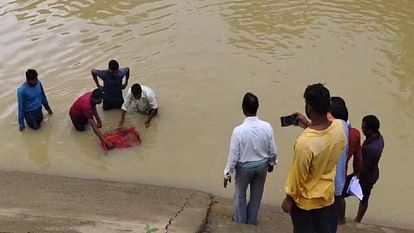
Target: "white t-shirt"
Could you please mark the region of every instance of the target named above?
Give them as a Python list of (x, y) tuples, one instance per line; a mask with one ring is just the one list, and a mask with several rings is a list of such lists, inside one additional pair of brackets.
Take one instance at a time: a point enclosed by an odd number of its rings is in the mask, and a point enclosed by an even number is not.
[(144, 113), (148, 113), (152, 109), (157, 109), (158, 105), (156, 99), (156, 95), (154, 91), (150, 88), (146, 86), (142, 85), (141, 86), (142, 92), (141, 97), (140, 99), (136, 99), (133, 94), (130, 87), (125, 98), (124, 104), (122, 106), (122, 110), (127, 111), (131, 107), (136, 111)]

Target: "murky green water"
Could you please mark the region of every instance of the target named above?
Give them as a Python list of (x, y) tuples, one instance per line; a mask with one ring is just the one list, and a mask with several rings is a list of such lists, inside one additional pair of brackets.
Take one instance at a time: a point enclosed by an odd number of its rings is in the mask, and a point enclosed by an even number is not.
[[(232, 196), (233, 189), (222, 189), (222, 171), (226, 161), (231, 130), (244, 119), (240, 108), (242, 95), (247, 91), (255, 92), (260, 98), (260, 117), (274, 126), (280, 153), (280, 166), (268, 178), (265, 196), (266, 203), (280, 204), (283, 194), (283, 188), (291, 159), (293, 142), (300, 130), (279, 127), (279, 116), (303, 109), (302, 93), (308, 83), (325, 82), (334, 95), (342, 96), (347, 102), (352, 123), (358, 127), (363, 115), (374, 113), (380, 117), (386, 145), (381, 164), (381, 179), (374, 189), (366, 221), (414, 227), (414, 184), (411, 180), (414, 120), (414, 2), (410, 0), (308, 1), (238, 0), (173, 1), (139, 0), (74, 0), (5, 0), (0, 3), (0, 139), (1, 143), (0, 169), (14, 170), (155, 184), (203, 190), (222, 196)], [(127, 117), (127, 124), (139, 128), (144, 144), (133, 149), (103, 154), (93, 133), (78, 133), (73, 130), (67, 111), (77, 96), (95, 87), (90, 75), (90, 68), (105, 68), (110, 58), (117, 58), (122, 65), (131, 67), (131, 83), (139, 82), (152, 87), (157, 92), (160, 106), (160, 115), (149, 129), (144, 129), (144, 117), (132, 114)], [(55, 114), (47, 119), (41, 131), (19, 133), (17, 122), (16, 89), (24, 80), (24, 71), (31, 67), (37, 69)], [(120, 112), (103, 112), (99, 109), (107, 130), (116, 126)], [(356, 201), (350, 202), (348, 215), (353, 216), (356, 211)]]

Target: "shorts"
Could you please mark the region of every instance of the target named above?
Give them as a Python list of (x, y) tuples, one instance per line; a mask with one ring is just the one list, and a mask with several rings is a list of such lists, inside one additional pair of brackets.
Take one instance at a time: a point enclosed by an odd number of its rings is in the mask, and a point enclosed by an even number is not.
[[(376, 180), (373, 182), (367, 182), (363, 180), (360, 179), (359, 182), (360, 183), (363, 195), (363, 200), (362, 198), (361, 203), (367, 203), (370, 197), (373, 187), (376, 182)], [(350, 196), (347, 192), (351, 180), (354, 175), (352, 174), (351, 174), (347, 176), (345, 184), (342, 195), (344, 198)]]

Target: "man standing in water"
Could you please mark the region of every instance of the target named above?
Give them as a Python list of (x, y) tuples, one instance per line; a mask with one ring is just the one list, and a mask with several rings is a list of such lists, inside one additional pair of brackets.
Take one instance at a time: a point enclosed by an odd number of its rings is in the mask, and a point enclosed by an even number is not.
[[(277, 154), (277, 149), (271, 125), (268, 123), (259, 119), (256, 114), (259, 106), (258, 97), (251, 93), (246, 93), (243, 99), (242, 108), (243, 112), (246, 117), (243, 123), (235, 128), (232, 135), (228, 159), (224, 172), (224, 188), (226, 188), (228, 182), (231, 182), (231, 176), (234, 170), (236, 170), (235, 180), (236, 180), (233, 204), (234, 208), (233, 221), (238, 223), (251, 224), (257, 224), (257, 219), (258, 211), (260, 206), (267, 172), (273, 172), (273, 167), (277, 162), (276, 158)], [(246, 202), (246, 190), (250, 184), (250, 199), (248, 205)]]
[(153, 117), (158, 114), (158, 106), (155, 92), (150, 88), (146, 86), (136, 83), (132, 85), (132, 86), (128, 92), (124, 103), (122, 107), (121, 119), (119, 123), (119, 127), (123, 127), (124, 122), (126, 113), (131, 105), (134, 110), (142, 113), (147, 115), (147, 118), (145, 122), (145, 127), (148, 128)]
[(365, 214), (368, 207), (368, 203), (372, 188), (377, 181), (379, 177), (379, 167), (378, 165), (383, 151), (384, 145), (384, 139), (379, 131), (380, 123), (377, 117), (373, 115), (368, 115), (363, 118), (362, 123), (362, 131), (366, 138), (362, 146), (362, 159), (363, 165), (359, 180), (362, 190), (363, 194), (363, 198), (360, 202), (357, 216), (355, 219), (356, 222), (360, 222)]
[(336, 171), (336, 165), (345, 146), (346, 140), (346, 135), (344, 129), (343, 122), (339, 120), (330, 121), (327, 116), (330, 106), (330, 94), (328, 89), (319, 83), (307, 87), (304, 94), (305, 102), (305, 112), (310, 122), (301, 114), (298, 113), (299, 126), (306, 129), (298, 136), (294, 149), (294, 154), (285, 189), (286, 193), (286, 197), (282, 204), (282, 208), (285, 212), (290, 213), (295, 233), (330, 233), (330, 209), (334, 201), (334, 182)]
[(102, 128), (102, 123), (100, 118), (97, 112), (96, 105), (102, 103), (103, 94), (100, 89), (96, 89), (92, 92), (88, 92), (77, 99), (70, 109), (69, 115), (76, 130), (81, 132), (85, 130), (88, 123), (92, 128), (94, 132), (98, 137), (109, 149), (113, 146), (106, 141), (101, 133), (98, 128)]
[[(98, 88), (103, 89), (104, 94), (103, 101), (103, 109), (105, 110), (116, 109), (120, 109), (124, 101), (122, 94), (122, 90), (126, 88), (128, 83), (130, 73), (130, 69), (127, 67), (123, 68), (119, 68), (119, 63), (115, 60), (111, 60), (108, 65), (108, 70), (100, 70), (92, 69), (91, 72), (93, 79), (95, 83)], [(97, 76), (103, 81), (103, 86), (100, 85)], [(125, 76), (125, 83), (123, 83), (123, 79)]]
[(42, 85), (38, 78), (37, 70), (31, 69), (26, 70), (26, 82), (18, 88), (17, 92), (18, 108), (18, 114), (19, 130), (22, 131), (25, 129), (25, 120), (29, 127), (35, 130), (40, 128), (43, 120), (42, 104), (47, 111), (49, 115), (53, 114), (52, 110), (49, 105), (47, 98)]

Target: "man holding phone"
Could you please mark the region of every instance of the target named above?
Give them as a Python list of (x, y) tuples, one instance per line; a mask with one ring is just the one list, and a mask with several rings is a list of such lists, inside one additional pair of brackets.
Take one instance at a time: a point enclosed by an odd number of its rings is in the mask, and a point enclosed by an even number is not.
[[(263, 193), (267, 172), (272, 172), (274, 164), (277, 164), (277, 149), (272, 128), (269, 123), (261, 120), (256, 116), (259, 105), (258, 97), (251, 93), (246, 93), (243, 99), (242, 108), (243, 112), (246, 117), (243, 123), (235, 128), (232, 135), (228, 160), (224, 172), (224, 188), (227, 188), (227, 183), (231, 181), (231, 176), (234, 170), (236, 170), (235, 181), (235, 192), (233, 204), (234, 208), (233, 221), (238, 223), (251, 224), (257, 225), (257, 217)], [(246, 204), (246, 190), (250, 184), (250, 201)]]
[(331, 233), (330, 220), (330, 209), (334, 201), (334, 182), (336, 171), (336, 165), (344, 148), (347, 139), (342, 121), (338, 120), (330, 121), (327, 116), (330, 106), (330, 94), (328, 89), (322, 84), (318, 83), (307, 87), (304, 94), (305, 102), (305, 111), (309, 121), (301, 114), (297, 112), (297, 125), (305, 129), (297, 138), (294, 148), (294, 154), (291, 166), (285, 187), (286, 197), (282, 204), (282, 208), (285, 212), (290, 213), (294, 229), (294, 233), (306, 233), (310, 232), (319, 233)]

